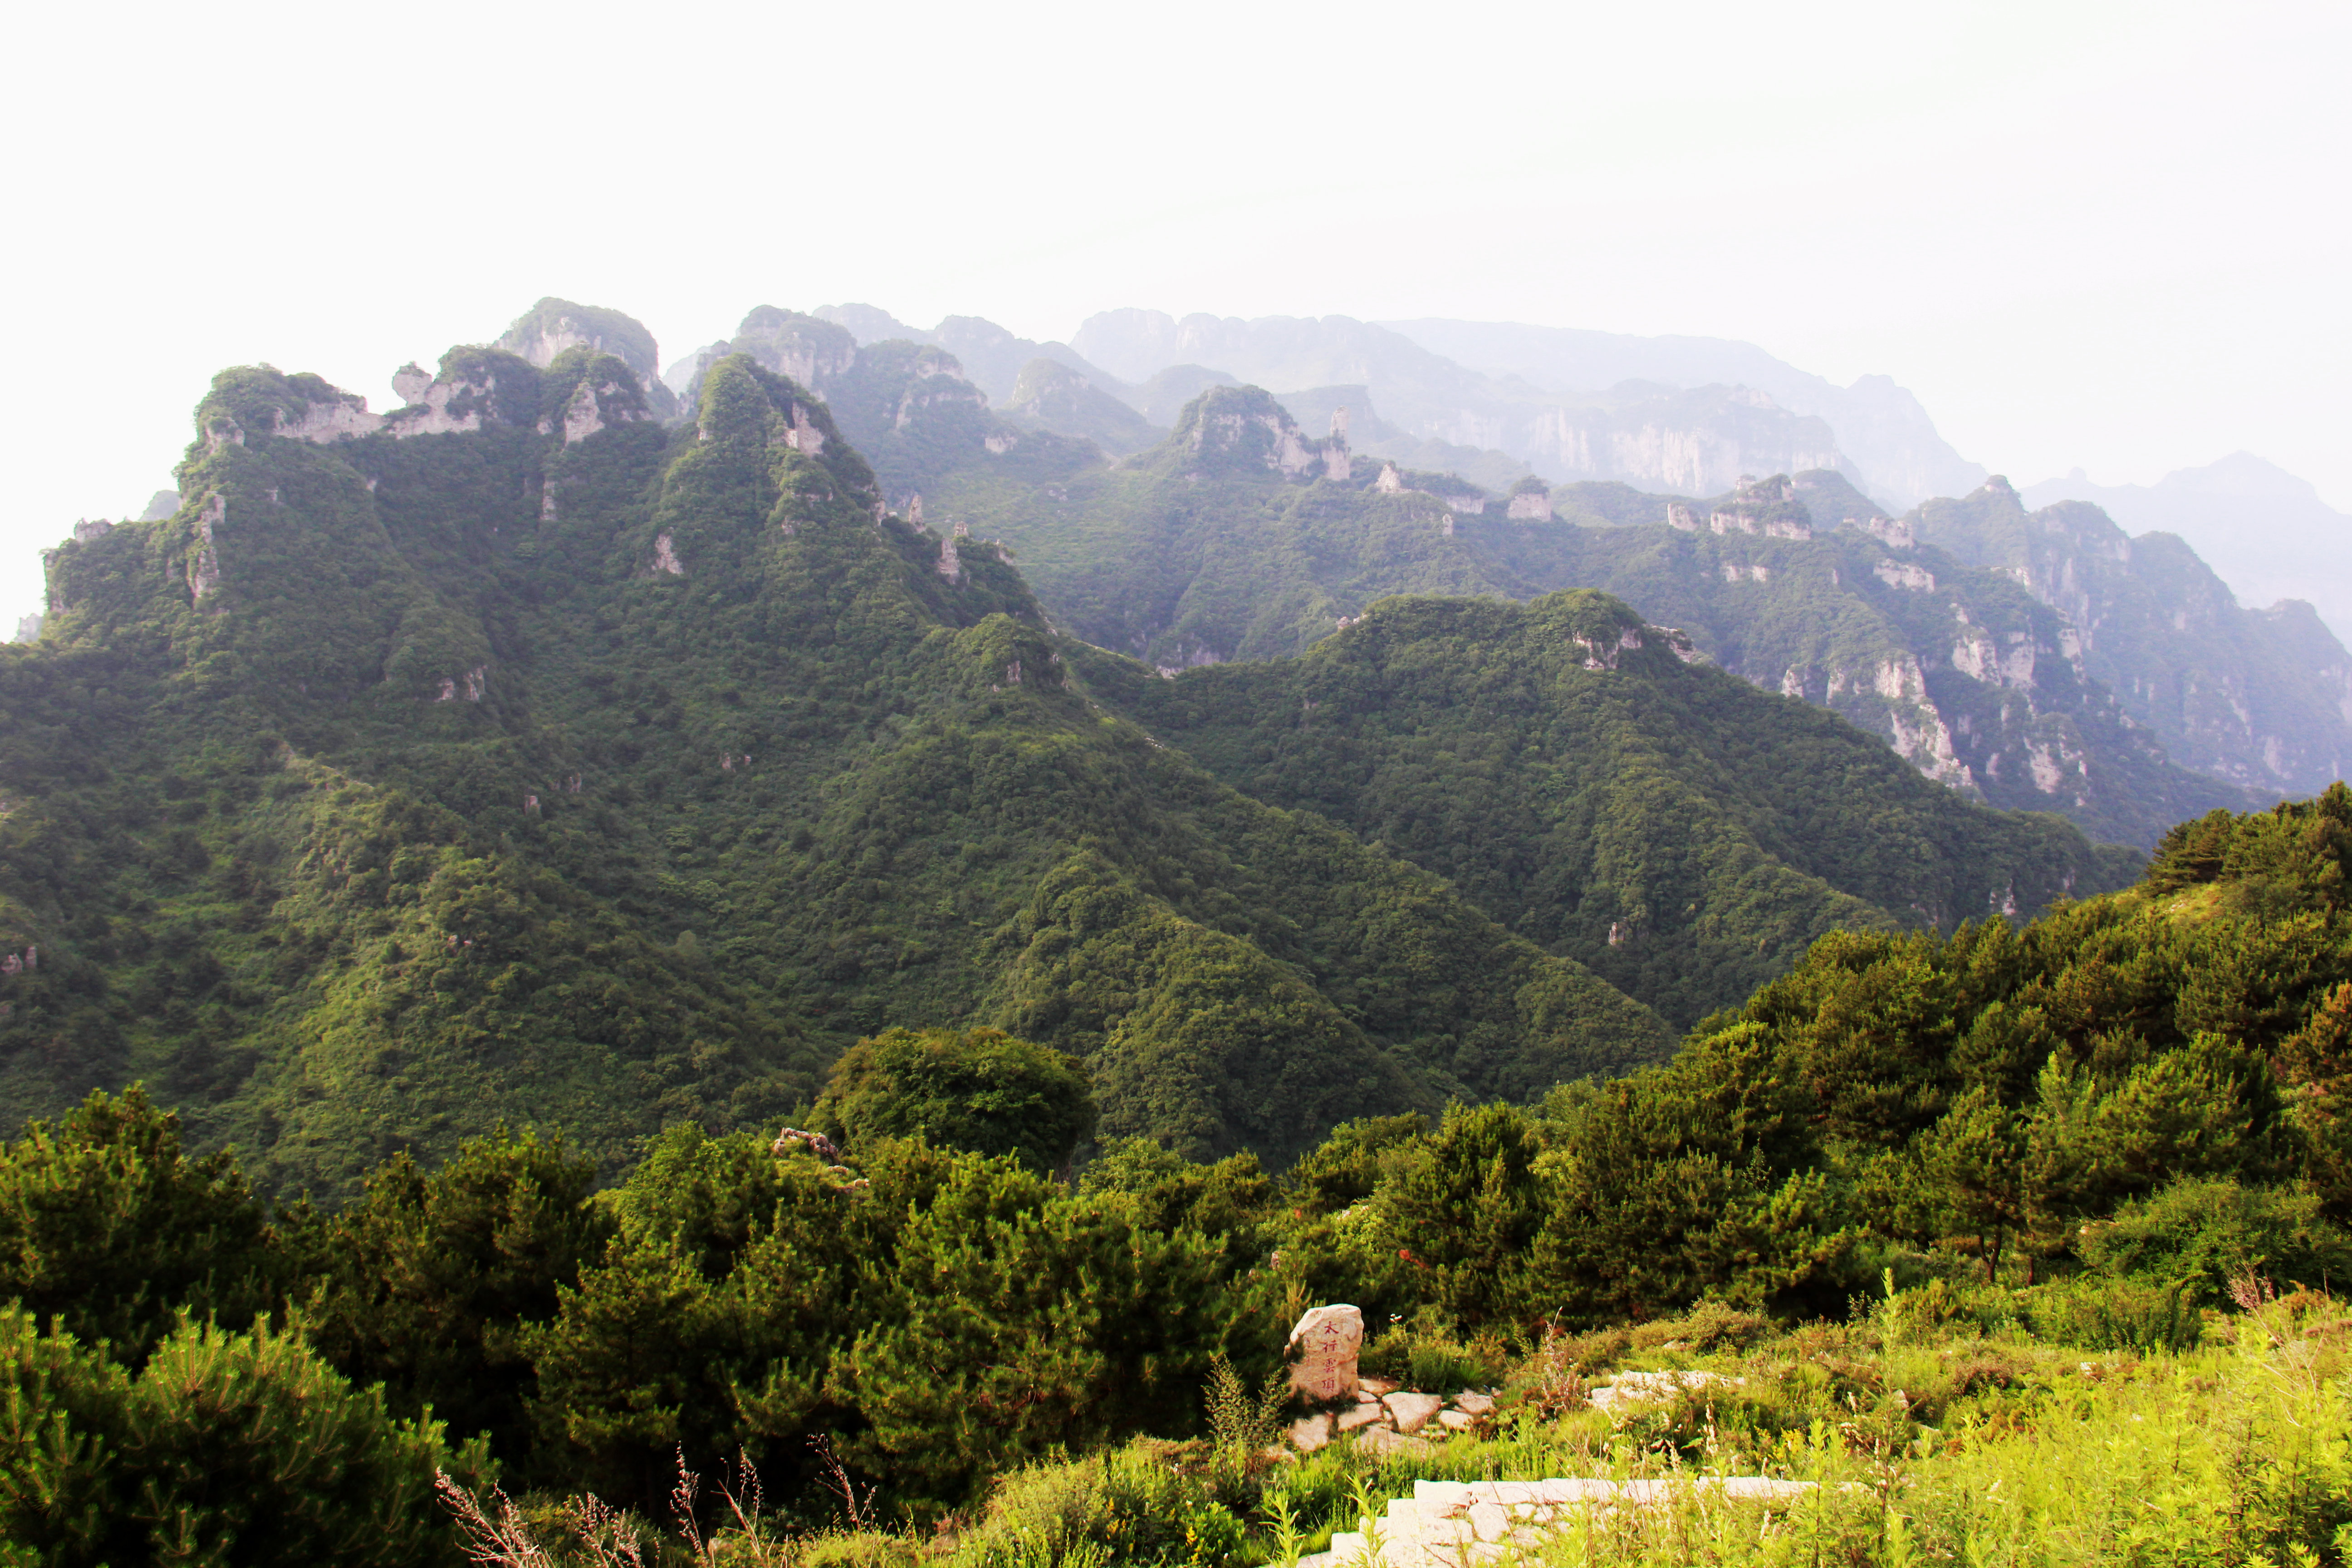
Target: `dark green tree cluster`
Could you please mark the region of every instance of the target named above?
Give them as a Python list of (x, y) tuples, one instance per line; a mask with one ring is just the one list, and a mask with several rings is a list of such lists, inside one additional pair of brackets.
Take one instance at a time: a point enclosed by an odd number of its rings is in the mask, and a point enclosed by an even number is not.
[(1463, 1326), (1500, 1320), (1588, 1325), (1664, 1314), (1706, 1293), (1781, 1310), (1826, 1310), (1903, 1250), (1970, 1259), (1988, 1278), (2027, 1280), (2087, 1267), (2184, 1285), (2209, 1304), (2247, 1274), (2316, 1284), (2352, 1262), (2352, 1142), (2341, 1101), (2352, 1043), (2352, 793), (2337, 784), (2315, 802), (2186, 823), (2166, 837), (2144, 881), (2126, 892), (2068, 906), (2032, 923), (1971, 922), (1952, 934), (1840, 932), (1820, 942), (1798, 968), (1696, 1029), (1670, 1067), (1558, 1091), (1538, 1112), (1457, 1110), (1426, 1139), (1364, 1123), (1303, 1160), (1295, 1175), (1317, 1231), (1318, 1268), (1365, 1266), (1392, 1311), (1435, 1309)]
[[(559, 1141), (506, 1134), (470, 1142), (430, 1173), (400, 1154), (371, 1174), (361, 1200), (330, 1216), (302, 1203), (268, 1213), (223, 1155), (189, 1156), (176, 1122), (140, 1093), (102, 1095), (0, 1152), (5, 1247), (0, 1249), (0, 1538), (41, 1543), (45, 1563), (93, 1563), (198, 1539), (236, 1561), (427, 1562), (447, 1555), (429, 1495), (436, 1468), (471, 1477), (495, 1458), (511, 1480), (658, 1505), (682, 1451), (698, 1465), (744, 1454), (788, 1494), (812, 1477), (814, 1436), (918, 1510), (963, 1502), (998, 1469), (1140, 1429), (1184, 1430), (1212, 1358), (1227, 1353), (1264, 1373), (1279, 1346), (1248, 1256), (1222, 1232), (1232, 1205), (1192, 1212), (1109, 1188), (1072, 1189), (1040, 1169), (1066, 1163), (1093, 1115), (1083, 1074), (1044, 1047), (980, 1030), (870, 1040), (843, 1061), (825, 1099), (847, 1137), (846, 1165), (815, 1138), (673, 1127), (618, 1188), (595, 1193), (593, 1166)], [(479, 1439), (453, 1453), (444, 1430)]]

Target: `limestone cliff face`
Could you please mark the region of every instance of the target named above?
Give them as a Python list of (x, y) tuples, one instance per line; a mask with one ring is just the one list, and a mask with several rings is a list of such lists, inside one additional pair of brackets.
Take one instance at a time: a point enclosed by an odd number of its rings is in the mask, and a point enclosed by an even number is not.
[[(679, 412), (674, 395), (656, 376), (659, 349), (652, 333), (641, 322), (621, 311), (551, 298), (543, 298), (512, 323), (492, 346), (544, 371), (567, 353), (577, 350), (613, 356), (629, 368), (637, 390), (656, 417), (669, 418)], [(405, 402), (415, 403), (423, 392), (407, 380), (416, 369), (412, 364), (394, 379)]]
[(533, 426), (540, 421), (541, 376), (538, 368), (515, 353), (497, 349), (460, 348), (444, 355), (437, 373), (420, 388), (405, 369), (394, 383), (415, 393), (414, 401), (386, 417), (384, 430), (396, 437), (474, 432), (497, 425)]
[(730, 346), (731, 351), (748, 353), (767, 368), (820, 394), (831, 380), (848, 372), (856, 363), (857, 351), (855, 338), (844, 328), (799, 312), (762, 305), (745, 316)]
[(1927, 502), (1911, 515), (1919, 535), (1968, 563), (2006, 574), (2065, 618), (2081, 665), (2116, 693), (2126, 712), (2158, 734), (2176, 761), (2264, 794), (2308, 794), (2344, 775), (2352, 760), (2352, 658), (2307, 606), (2293, 601), (2268, 611), (2248, 611), (2181, 540), (2166, 533), (2129, 536), (2095, 505), (2071, 500), (2030, 511), (2005, 479), (1996, 477), (1965, 498)]
[(2124, 725), (2111, 698), (2086, 679), (2074, 636), (2063, 621), (1994, 574), (1960, 568), (1827, 472), (1743, 482), (1728, 496), (1701, 508), (1668, 503), (1667, 533), (1693, 536), (1676, 547), (1679, 603), (1689, 605), (1703, 644), (1726, 666), (1764, 688), (1830, 708), (1880, 737), (1923, 774), (1993, 804), (2101, 817), (2114, 810), (2123, 778), (2107, 779), (2110, 763), (2127, 773), (2162, 767), (2162, 753)]
[[(1189, 457), (1188, 471), (1203, 477), (1234, 473), (1264, 473), (1292, 479), (1328, 472), (1323, 454), (1333, 439), (1309, 440), (1288, 413), (1272, 395), (1255, 387), (1215, 387), (1193, 400), (1181, 416), (1171, 442)], [(1345, 437), (1336, 438), (1344, 450)]]
[(1430, 433), (1441, 439), (1501, 448), (1555, 479), (1613, 479), (1655, 489), (1699, 495), (1719, 492), (1750, 474), (1822, 469), (1841, 470), (1859, 479), (1839, 451), (1835, 435), (1824, 420), (1790, 414), (1764, 394), (1747, 387), (1713, 386), (1685, 391), (1660, 389), (1629, 394), (1593, 406), (1556, 405), (1482, 415), (1469, 409), (1433, 422)]
[(621, 359), (642, 383), (652, 382), (657, 370), (658, 348), (652, 333), (642, 324), (621, 311), (547, 297), (516, 320), (492, 345), (544, 370), (567, 350), (581, 346)]
[(966, 466), (1037, 479), (1102, 460), (1093, 443), (1062, 438), (1042, 421), (1006, 418), (991, 409), (989, 395), (968, 376), (957, 355), (938, 345), (895, 337), (861, 344), (850, 329), (815, 315), (764, 305), (747, 314), (731, 342), (698, 352), (694, 374), (683, 378), (686, 401), (698, 403), (702, 380), (727, 353), (745, 353), (764, 369), (786, 377), (830, 410), (847, 439), (870, 460), (892, 508), (903, 510), (941, 474)]

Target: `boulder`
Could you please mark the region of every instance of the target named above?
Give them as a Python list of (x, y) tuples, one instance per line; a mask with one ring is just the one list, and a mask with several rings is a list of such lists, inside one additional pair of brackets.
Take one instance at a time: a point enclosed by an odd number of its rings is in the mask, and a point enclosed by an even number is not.
[(1291, 1388), (1310, 1401), (1328, 1401), (1355, 1394), (1358, 1384), (1358, 1355), (1365, 1334), (1361, 1311), (1351, 1304), (1334, 1304), (1314, 1308), (1303, 1314), (1292, 1330), (1289, 1342), (1292, 1363), (1290, 1376)]

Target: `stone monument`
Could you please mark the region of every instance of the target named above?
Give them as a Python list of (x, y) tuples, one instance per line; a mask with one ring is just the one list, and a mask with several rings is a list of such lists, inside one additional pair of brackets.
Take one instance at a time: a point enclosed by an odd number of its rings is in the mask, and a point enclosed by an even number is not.
[(1309, 1401), (1318, 1402), (1354, 1396), (1358, 1388), (1358, 1355), (1365, 1335), (1361, 1311), (1354, 1305), (1334, 1304), (1307, 1310), (1291, 1331), (1289, 1342), (1294, 1356), (1289, 1377), (1292, 1388)]

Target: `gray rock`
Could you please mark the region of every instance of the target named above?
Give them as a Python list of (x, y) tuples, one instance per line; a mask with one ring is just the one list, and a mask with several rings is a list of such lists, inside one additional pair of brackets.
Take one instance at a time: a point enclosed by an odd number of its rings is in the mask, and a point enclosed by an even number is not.
[(1385, 1396), (1383, 1402), (1395, 1421), (1398, 1432), (1408, 1435), (1416, 1433), (1444, 1408), (1446, 1401), (1439, 1395), (1417, 1393), (1395, 1393)]

